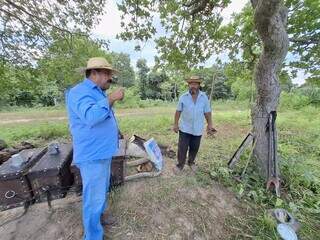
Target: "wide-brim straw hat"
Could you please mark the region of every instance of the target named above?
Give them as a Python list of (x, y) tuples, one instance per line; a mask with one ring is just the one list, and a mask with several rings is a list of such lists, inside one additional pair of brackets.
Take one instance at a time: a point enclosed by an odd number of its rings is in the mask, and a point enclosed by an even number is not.
[(201, 84), (202, 82), (202, 78), (198, 76), (192, 76), (187, 79), (186, 78), (186, 82), (189, 84), (190, 83), (197, 83)]
[(104, 58), (102, 57), (93, 57), (88, 60), (87, 65), (86, 67), (80, 69), (81, 72), (84, 72), (88, 70), (97, 69), (105, 69), (110, 71), (115, 74), (119, 73), (118, 72), (118, 70), (114, 69), (112, 65)]

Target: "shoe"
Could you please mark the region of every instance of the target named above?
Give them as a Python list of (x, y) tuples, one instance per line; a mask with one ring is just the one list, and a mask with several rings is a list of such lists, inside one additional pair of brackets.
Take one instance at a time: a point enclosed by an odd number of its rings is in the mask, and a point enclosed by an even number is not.
[(180, 167), (175, 166), (173, 169), (174, 174), (176, 175), (180, 175), (182, 173), (182, 169), (178, 168)]
[(117, 224), (117, 219), (109, 213), (110, 214), (103, 214), (101, 217), (100, 222), (101, 220), (101, 225), (104, 226), (112, 226)]

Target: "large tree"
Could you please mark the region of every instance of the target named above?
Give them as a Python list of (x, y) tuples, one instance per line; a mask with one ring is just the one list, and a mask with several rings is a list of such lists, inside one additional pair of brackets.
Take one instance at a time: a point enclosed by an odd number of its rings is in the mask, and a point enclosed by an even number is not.
[[(85, 64), (89, 58), (98, 56), (105, 57), (110, 63), (112, 59), (111, 54), (103, 50), (101, 43), (91, 40), (84, 36), (77, 36), (79, 37), (62, 38), (54, 39), (52, 43), (48, 48), (45, 55), (37, 61), (37, 66), (35, 67), (37, 76), (36, 80), (41, 82), (37, 87), (39, 90), (40, 98), (52, 99), (55, 98), (61, 100), (63, 96), (63, 93), (66, 88), (71, 86), (83, 79), (84, 73), (80, 70), (87, 65)], [(50, 94), (50, 90), (49, 86), (51, 86), (59, 91), (56, 91), (57, 95)], [(52, 104), (53, 100), (47, 102), (47, 104)], [(46, 104), (44, 100), (43, 104)]]
[(85, 66), (88, 58), (96, 56), (104, 56), (111, 62), (111, 54), (103, 50), (100, 44), (85, 37), (71, 37), (67, 39), (54, 39), (52, 43), (48, 48), (45, 54), (39, 59), (35, 65), (19, 65), (8, 62), (4, 64), (0, 65), (0, 77), (1, 81), (0, 88), (0, 105), (24, 105), (31, 106), (35, 104), (49, 105), (53, 105), (58, 101), (62, 101), (65, 89), (70, 86), (83, 79), (84, 74), (79, 70)]
[(162, 83), (166, 82), (168, 81), (168, 77), (165, 73), (164, 71), (154, 69), (149, 73), (146, 86), (146, 98), (153, 99), (159, 99), (163, 98), (163, 96), (161, 90)]
[(266, 130), (269, 115), (272, 111), (276, 111), (278, 105), (280, 93), (280, 87), (278, 75), (280, 71), (288, 50), (289, 42), (286, 30), (287, 16), (287, 8), (284, 7), (281, 0), (251, 0), (254, 11), (254, 20), (257, 31), (262, 42), (262, 52), (256, 66), (254, 76), (257, 94), (255, 107), (252, 112), (252, 119), (253, 131), (256, 143), (254, 149), (254, 153), (257, 159), (263, 174), (266, 176), (268, 171), (268, 134)]
[[(296, 70), (302, 70), (306, 72), (308, 77), (306, 82), (317, 83), (320, 85), (320, 35), (320, 23), (319, 19), (320, 11), (320, 5), (317, 0), (310, 0), (306, 1), (300, 0), (285, 0), (284, 3), (288, 10), (288, 22), (287, 26), (290, 44), (289, 49), (290, 54), (287, 59), (285, 64), (294, 77)], [(257, 32), (251, 30), (254, 26), (254, 13), (251, 5), (247, 4), (240, 13), (234, 15), (231, 22), (219, 29), (221, 37), (219, 43), (221, 51), (227, 51), (230, 59), (240, 61), (245, 65), (248, 70), (253, 70), (255, 65), (262, 50), (259, 37)]]
[(147, 97), (146, 92), (147, 90), (148, 74), (150, 70), (148, 66), (147, 65), (146, 59), (139, 59), (136, 64), (136, 66), (138, 70), (138, 83), (140, 95), (141, 100), (142, 99), (146, 99)]
[(98, 17), (103, 11), (105, 0), (96, 1), (90, 0), (47, 0), (39, 1), (17, 0), (0, 0), (0, 60), (10, 61), (15, 64), (20, 63), (29, 63), (39, 58), (51, 43), (53, 37), (58, 38), (64, 38), (68, 39), (75, 34), (80, 35), (89, 35), (92, 28), (98, 21)]
[(119, 71), (118, 78), (118, 84), (124, 87), (130, 87), (134, 85), (135, 83), (135, 74), (132, 66), (131, 65), (130, 55), (123, 53), (118, 53), (112, 52), (112, 63), (115, 69), (117, 69)]
[(213, 65), (212, 67), (208, 68), (197, 68), (192, 71), (192, 74), (198, 75), (199, 76), (203, 79), (202, 90), (206, 92), (209, 98), (210, 103), (213, 99), (226, 99), (231, 97), (231, 91), (230, 87), (226, 83), (226, 75), (225, 75), (223, 67), (219, 65)]
[[(219, 46), (216, 45), (216, 41), (221, 35), (219, 28), (222, 21), (221, 10), (227, 6), (230, 0), (178, 0), (158, 1), (152, 0), (139, 2), (128, 0), (123, 0), (119, 5), (119, 9), (123, 12), (124, 18), (123, 25), (126, 31), (120, 35), (124, 39), (131, 39), (146, 40), (151, 38), (155, 35), (156, 31), (154, 24), (158, 22), (153, 16), (159, 16), (159, 20), (162, 26), (165, 31), (165, 35), (155, 38), (160, 54), (160, 60), (173, 64), (178, 68), (186, 68), (195, 65), (208, 59), (215, 51)], [(280, 91), (278, 78), (278, 74), (280, 70), (288, 48), (288, 38), (285, 28), (287, 17), (286, 9), (281, 0), (252, 0), (251, 2), (253, 7), (255, 27), (262, 42), (262, 52), (254, 76), (257, 89), (257, 97), (256, 106), (252, 113), (252, 121), (255, 138), (257, 142), (254, 150), (263, 174), (267, 175), (267, 157), (268, 145), (265, 140), (267, 136), (265, 131), (268, 114), (277, 108)], [(129, 15), (133, 21), (125, 22), (126, 16)]]

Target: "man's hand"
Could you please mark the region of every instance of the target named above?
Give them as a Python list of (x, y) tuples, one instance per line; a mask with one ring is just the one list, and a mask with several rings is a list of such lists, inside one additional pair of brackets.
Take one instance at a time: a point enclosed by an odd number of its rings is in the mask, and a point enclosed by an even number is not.
[(179, 129), (179, 126), (175, 124), (174, 125), (172, 129), (175, 133), (178, 133)]
[(113, 92), (109, 94), (109, 100), (111, 106), (115, 101), (122, 100), (124, 97), (124, 90), (123, 88), (119, 88), (117, 89)]
[(207, 134), (209, 135), (213, 135), (218, 131), (216, 129), (211, 126), (213, 125), (207, 125)]

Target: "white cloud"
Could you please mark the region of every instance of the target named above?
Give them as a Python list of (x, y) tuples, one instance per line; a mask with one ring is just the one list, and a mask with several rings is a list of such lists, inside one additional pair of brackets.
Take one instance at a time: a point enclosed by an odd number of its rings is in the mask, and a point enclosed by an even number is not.
[(99, 24), (93, 31), (93, 33), (103, 37), (107, 39), (114, 38), (115, 38), (116, 34), (120, 33), (121, 29), (121, 25), (120, 24), (121, 20), (121, 16), (115, 1), (107, 1), (107, 2), (104, 9), (105, 14), (101, 17), (101, 20)]

